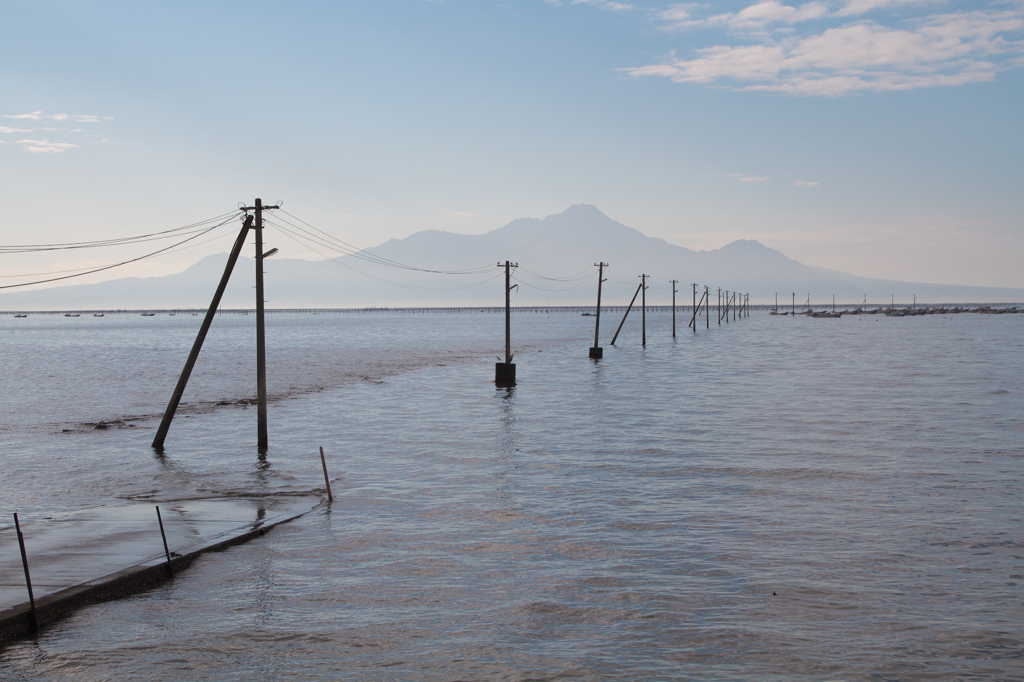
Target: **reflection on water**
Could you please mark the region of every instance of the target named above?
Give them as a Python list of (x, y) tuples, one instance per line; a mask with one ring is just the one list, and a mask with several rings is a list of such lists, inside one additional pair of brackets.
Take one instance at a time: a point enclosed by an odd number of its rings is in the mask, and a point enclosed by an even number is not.
[[(295, 390), (271, 405), (270, 452), (256, 455), (254, 411), (230, 406), (175, 420), (164, 459), (147, 451), (155, 419), (130, 428), (62, 434), (39, 426), (62, 421), (48, 405), (1, 432), (5, 494), (0, 506), (30, 514), (152, 491), (167, 499), (204, 492), (282, 494), (323, 488), (318, 447), (331, 453), (334, 505), (226, 552), (205, 556), (166, 586), (132, 599), (86, 609), (33, 642), (0, 651), (0, 673), (13, 679), (228, 679), (254, 678), (434, 680), (471, 679), (1015, 679), (1024, 667), (1024, 627), (1019, 596), (1023, 546), (1020, 507), (1024, 401), (1023, 316), (959, 316), (890, 320), (865, 316), (833, 321), (758, 316), (671, 339), (669, 314), (649, 314), (646, 350), (630, 322), (600, 362), (586, 358), (593, 335), (587, 317), (552, 314), (514, 317), (519, 384), (495, 390), (491, 349), (503, 342), (500, 316), (458, 315), (459, 352), (448, 353), (454, 316), (416, 316), (417, 336), (400, 320), (362, 316), (358, 335), (336, 320), (329, 334), (297, 324), (278, 329), (277, 353), (294, 344), (306, 353), (305, 370), (287, 380)], [(145, 412), (130, 392), (98, 395), (93, 410), (76, 405), (81, 421)], [(398, 372), (375, 367), (368, 337), (406, 364)], [(254, 384), (248, 364), (226, 386)], [(343, 372), (325, 366), (329, 357), (348, 356)]]

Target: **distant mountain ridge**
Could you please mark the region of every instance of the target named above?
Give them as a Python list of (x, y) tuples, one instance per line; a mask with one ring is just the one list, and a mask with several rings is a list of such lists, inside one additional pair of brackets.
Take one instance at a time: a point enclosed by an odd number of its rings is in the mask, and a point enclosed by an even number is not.
[[(781, 301), (790, 301), (793, 291), (801, 303), (809, 293), (814, 304), (822, 305), (834, 295), (847, 301), (865, 296), (877, 303), (896, 298), (905, 302), (916, 293), (919, 301), (1024, 302), (1024, 289), (1017, 289), (914, 283), (867, 278), (802, 264), (754, 240), (737, 240), (717, 250), (695, 251), (644, 234), (609, 218), (594, 206), (581, 204), (542, 219), (522, 218), (479, 236), (432, 230), (421, 231), (402, 239), (391, 239), (365, 252), (391, 261), (433, 270), (464, 270), (476, 267), (494, 267), (493, 274), (442, 275), (378, 266), (352, 256), (314, 262), (277, 256), (265, 261), (267, 296), (269, 308), (501, 305), (504, 301), (503, 282), (496, 264), (508, 260), (523, 266), (515, 275), (521, 288), (513, 295), (513, 305), (592, 305), (596, 296), (596, 262), (612, 264), (603, 300), (607, 305), (626, 304), (643, 273), (650, 276), (649, 304), (670, 303), (669, 279), (680, 280), (680, 303), (686, 303), (690, 283), (750, 293), (753, 299), (767, 302), (777, 293)], [(205, 258), (180, 273), (162, 277), (117, 279), (106, 282), (0, 294), (1, 310), (207, 308), (226, 261), (226, 253)], [(221, 305), (230, 308), (253, 308), (253, 260), (240, 258)], [(595, 271), (590, 280), (551, 281), (588, 271)], [(539, 279), (528, 273), (536, 273), (553, 279)]]

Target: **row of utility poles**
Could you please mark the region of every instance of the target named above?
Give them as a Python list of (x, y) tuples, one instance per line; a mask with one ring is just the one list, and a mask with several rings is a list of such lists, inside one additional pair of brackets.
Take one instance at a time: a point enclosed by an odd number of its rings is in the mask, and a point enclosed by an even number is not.
[[(258, 197), (253, 205), (242, 209), (246, 214), (242, 227), (234, 243), (222, 276), (156, 433), (151, 447), (162, 453), (167, 434), (234, 268), (250, 230), (254, 232), (255, 239), (256, 297), (256, 338), (258, 429), (258, 452), (265, 454), (268, 447), (267, 404), (265, 340), (264, 259), (277, 252), (276, 248), (263, 253), (263, 211), (279, 208), (275, 205), (265, 206)], [(519, 264), (506, 261), (497, 265), (505, 270), (505, 355), (503, 363), (500, 357), (495, 367), (495, 383), (499, 386), (514, 386), (516, 382), (516, 367), (511, 349), (511, 292), (519, 286), (511, 283), (512, 270)], [(731, 311), (733, 320), (748, 313), (749, 296), (719, 290), (718, 323), (728, 322)], [(641, 343), (646, 347), (646, 293), (649, 275), (641, 273), (639, 284), (611, 341), (614, 345), (637, 298), (641, 296), (642, 334)], [(594, 345), (589, 351), (590, 358), (599, 359), (603, 358), (603, 348), (599, 346), (602, 285), (605, 281), (604, 270), (610, 264), (600, 262), (594, 264), (599, 270)], [(699, 311), (704, 310), (706, 327), (709, 327), (709, 289), (705, 286), (698, 303), (697, 298), (698, 287), (693, 284), (694, 306), (689, 326), (696, 332)], [(672, 280), (672, 336), (676, 336), (676, 297), (678, 280)]]
[[(719, 326), (724, 321), (728, 324), (730, 311), (734, 322), (739, 317), (749, 316), (749, 294), (725, 291), (718, 289), (719, 298), (717, 315)], [(647, 283), (649, 275), (643, 274), (638, 276), (641, 280), (611, 341), (614, 346), (617, 339), (638, 295), (641, 295), (641, 344), (646, 347), (646, 290), (650, 287)], [(597, 304), (595, 316), (595, 329), (594, 346), (589, 349), (589, 357), (594, 360), (603, 358), (603, 348), (599, 346), (602, 283), (606, 281), (603, 277), (603, 269), (610, 264), (600, 262), (594, 264), (599, 270)], [(691, 319), (688, 326), (696, 333), (700, 311), (704, 310), (706, 328), (709, 328), (709, 289), (706, 285), (698, 302), (698, 284), (693, 284), (693, 302)], [(676, 338), (676, 297), (678, 280), (670, 280), (672, 287), (672, 337)], [(506, 324), (506, 336), (508, 336), (508, 328)]]

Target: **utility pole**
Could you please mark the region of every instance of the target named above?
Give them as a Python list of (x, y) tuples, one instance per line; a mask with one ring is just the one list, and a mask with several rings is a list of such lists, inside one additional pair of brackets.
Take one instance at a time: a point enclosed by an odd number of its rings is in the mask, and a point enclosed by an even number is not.
[(644, 283), (641, 283), (635, 293), (623, 317), (610, 344), (614, 346), (618, 336), (625, 322), (638, 294), (639, 294)]
[(793, 292), (792, 297), (793, 295), (792, 304), (792, 311), (791, 315), (795, 317), (795, 292)]
[(243, 210), (253, 210), (255, 214), (256, 264), (256, 280), (257, 374), (258, 410), (258, 450), (261, 454), (265, 454), (268, 447), (266, 371), (265, 342), (265, 325), (263, 265), (264, 258), (262, 232), (263, 224), (263, 210), (275, 210), (278, 206), (264, 206), (260, 198), (256, 198), (254, 207), (250, 207)]
[(595, 336), (594, 345), (589, 352), (589, 357), (593, 359), (601, 359), (603, 356), (603, 349), (599, 345), (599, 327), (601, 308), (601, 298), (603, 278), (603, 268), (609, 265), (606, 263), (600, 262), (596, 264), (599, 268), (598, 288), (596, 314), (595, 323)]
[(512, 362), (510, 335), (510, 294), (512, 289), (519, 286), (510, 284), (511, 268), (519, 266), (506, 260), (504, 264), (498, 263), (498, 267), (504, 267), (506, 284), (505, 289), (505, 363), (496, 363), (495, 383), (499, 386), (504, 387), (516, 386), (515, 370), (515, 366)]
[(642, 346), (646, 347), (646, 307), (645, 298), (647, 287), (646, 283), (647, 275), (643, 273), (640, 277), (642, 280), (641, 284), (642, 292)]
[(672, 337), (675, 338), (676, 336), (676, 292), (677, 294), (676, 285), (679, 280), (671, 280), (672, 288)]
[(697, 285), (696, 283), (691, 283), (693, 296), (692, 313), (690, 326), (695, 334), (696, 332), (696, 321), (699, 309), (699, 305), (696, 297)]
[(162, 451), (168, 430), (203, 344), (205, 338), (214, 318), (238, 257), (243, 247), (248, 231), (252, 226), (253, 216), (247, 216), (231, 251), (221, 279), (186, 362), (165, 412), (152, 444), (153, 448), (158, 451)]

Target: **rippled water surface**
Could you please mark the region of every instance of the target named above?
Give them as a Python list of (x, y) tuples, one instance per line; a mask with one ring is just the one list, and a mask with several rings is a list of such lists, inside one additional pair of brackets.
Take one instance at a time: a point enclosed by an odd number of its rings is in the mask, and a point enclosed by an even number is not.
[(825, 319), (752, 317), (671, 337), (668, 313), (648, 313), (648, 347), (641, 348), (634, 317), (599, 363), (586, 359), (594, 319), (567, 313), (521, 313), (512, 317), (519, 385), (495, 390), (492, 363), (504, 348), (500, 314), (270, 315), (269, 319), (270, 450), (265, 458), (255, 452), (252, 317), (219, 317), (161, 458), (148, 446), (198, 324), (198, 318), (0, 318), (2, 512), (29, 519), (92, 505), (216, 495), (285, 494), (323, 489), (317, 446), (327, 451), (336, 501), (249, 544), (206, 556), (158, 590), (82, 610), (38, 638), (0, 649), (0, 679), (64, 680), (281, 679), (450, 680), (659, 679), (842, 680), (1024, 679), (1022, 464), (1024, 453), (1024, 315)]

